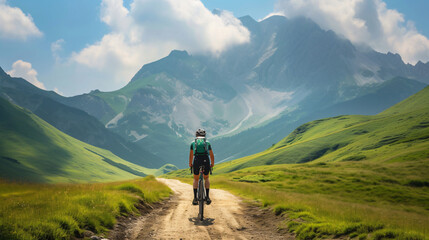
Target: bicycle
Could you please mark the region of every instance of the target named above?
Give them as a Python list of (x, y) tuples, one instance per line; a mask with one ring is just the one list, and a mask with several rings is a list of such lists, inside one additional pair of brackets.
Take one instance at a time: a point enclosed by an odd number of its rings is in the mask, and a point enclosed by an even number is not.
[[(204, 179), (203, 175), (204, 171), (204, 167), (202, 164), (199, 169), (199, 176), (197, 192), (197, 199), (199, 207), (198, 219), (202, 221), (203, 221), (204, 217), (204, 206), (206, 198), (206, 192)], [(210, 174), (212, 174), (212, 170), (210, 167)], [(191, 168), (191, 173), (192, 171), (192, 166)]]

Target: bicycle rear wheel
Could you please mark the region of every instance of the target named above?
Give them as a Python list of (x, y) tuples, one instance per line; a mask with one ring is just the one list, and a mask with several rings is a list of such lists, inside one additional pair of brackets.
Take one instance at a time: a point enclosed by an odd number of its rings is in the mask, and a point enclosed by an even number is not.
[(205, 199), (204, 185), (203, 181), (200, 181), (199, 183), (199, 187), (198, 191), (199, 193), (198, 198), (199, 206), (199, 210), (198, 219), (202, 221), (204, 217), (204, 203)]

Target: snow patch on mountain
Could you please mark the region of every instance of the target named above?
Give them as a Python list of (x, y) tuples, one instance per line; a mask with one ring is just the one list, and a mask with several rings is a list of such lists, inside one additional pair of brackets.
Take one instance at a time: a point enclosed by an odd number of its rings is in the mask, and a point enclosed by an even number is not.
[(105, 125), (106, 128), (115, 128), (117, 125), (119, 120), (123, 118), (124, 116), (124, 115), (122, 112), (118, 114)]
[(253, 86), (246, 86), (246, 91), (240, 95), (244, 102), (247, 110), (246, 116), (236, 125), (231, 129), (224, 134), (236, 133), (258, 125), (270, 120), (278, 116), (288, 109), (289, 105), (288, 103), (292, 98), (294, 92), (285, 92), (277, 91), (270, 89), (257, 85)]
[(253, 114), (252, 107), (249, 102), (245, 99), (243, 99), (246, 104), (247, 110), (248, 108), (248, 113), (246, 117), (240, 121), (238, 125), (237, 125), (232, 129), (226, 133), (224, 134), (229, 134), (234, 132), (240, 129), (244, 122), (246, 122)]
[(173, 110), (171, 114), (171, 118), (176, 125), (183, 126), (187, 135), (193, 135), (195, 130), (200, 127), (204, 127), (207, 130), (212, 133), (212, 136), (218, 135), (226, 130), (228, 126), (237, 124), (244, 117), (246, 113), (242, 108), (243, 104), (239, 98), (235, 98), (228, 102), (227, 102), (212, 95), (196, 90), (190, 90), (192, 95), (177, 97), (174, 104)]
[(282, 112), (285, 111), (288, 106), (287, 102), (292, 99), (293, 92), (287, 92), (277, 91), (260, 86), (252, 86), (254, 87), (247, 86), (247, 92), (243, 96), (249, 103), (253, 110), (255, 116), (261, 117), (258, 123), (260, 123), (278, 115)]
[(150, 123), (163, 124), (167, 122), (166, 119), (166, 115), (162, 114), (156, 114), (152, 113), (149, 121)]
[(361, 75), (363, 74), (356, 74), (353, 76), (356, 81), (356, 83), (358, 86), (362, 86), (370, 84), (372, 84), (376, 83), (381, 82), (381, 80), (373, 76), (372, 77)]
[(125, 102), (125, 103), (129, 103), (130, 101), (131, 100), (127, 97), (123, 95), (119, 95), (117, 96)]
[(136, 139), (132, 142), (136, 142), (139, 141), (144, 138), (148, 136), (147, 134), (143, 134), (139, 135), (138, 132), (137, 132), (133, 130), (131, 130), (129, 136), (131, 136), (135, 138)]
[(278, 49), (274, 47), (275, 41), (275, 39), (277, 35), (277, 33), (274, 33), (271, 37), (269, 46), (267, 48), (264, 53), (259, 59), (257, 65), (256, 64), (255, 68), (259, 67), (262, 63), (271, 57), (277, 50)]

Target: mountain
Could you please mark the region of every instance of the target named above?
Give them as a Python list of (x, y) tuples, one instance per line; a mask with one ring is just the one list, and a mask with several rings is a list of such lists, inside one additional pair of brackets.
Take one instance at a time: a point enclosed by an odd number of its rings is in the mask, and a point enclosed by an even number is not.
[[(106, 127), (137, 143), (154, 150), (155, 154), (174, 164), (184, 165), (183, 151), (188, 149), (187, 142), (193, 140), (189, 138), (199, 126), (212, 129), (212, 135), (217, 133), (216, 128), (221, 130), (226, 121), (218, 115), (237, 115), (232, 117), (235, 124), (239, 123), (240, 119), (246, 113), (241, 109), (246, 109), (242, 100), (235, 98), (236, 94), (233, 88), (223, 81), (216, 72), (212, 70), (202, 62), (183, 51), (173, 51), (169, 56), (153, 63), (145, 65), (133, 78), (128, 85), (117, 91), (107, 93), (99, 92), (91, 93), (103, 99), (117, 112), (116, 116), (106, 123)], [(203, 80), (207, 84), (200, 84)]]
[(395, 162), (419, 160), (429, 158), (429, 86), (423, 90), (386, 110), (374, 116), (356, 115), (345, 115), (312, 121), (301, 125), (286, 137), (265, 151), (226, 163), (217, 166), (216, 173), (228, 172), (252, 166), (268, 165), (290, 163), (304, 163), (312, 161), (319, 162), (352, 161), (366, 161)]
[(215, 57), (206, 55), (192, 55), (185, 51), (174, 50), (167, 57), (143, 66), (126, 86), (116, 91), (110, 92), (93, 91), (88, 94), (74, 97), (73, 101), (89, 98), (99, 99), (95, 104), (109, 110), (93, 112), (97, 107), (80, 108), (104, 123), (106, 127), (130, 141), (153, 150), (153, 153), (171, 163), (184, 167), (186, 163), (188, 144), (192, 140), (195, 129), (202, 127), (206, 129), (214, 147), (217, 161), (224, 161), (252, 154), (265, 149), (277, 142), (300, 125), (311, 120), (345, 114), (375, 114), (397, 103), (424, 88), (429, 81), (429, 63), (405, 64), (399, 55), (390, 53), (383, 54), (364, 46), (354, 46), (349, 40), (339, 37), (332, 31), (325, 31), (312, 21), (304, 18), (288, 19), (281, 16), (274, 16), (259, 22), (248, 16), (239, 19), (251, 33), (250, 43), (233, 47)]
[[(301, 124), (315, 119), (345, 114), (374, 114), (398, 102), (422, 89), (429, 81), (429, 63), (412, 66), (404, 63), (398, 54), (382, 54), (363, 47), (356, 47), (347, 40), (339, 37), (332, 31), (324, 31), (311, 20), (300, 18), (290, 20), (278, 15), (260, 22), (253, 22), (252, 40), (251, 44), (241, 46), (228, 53), (228, 62), (219, 57), (220, 67), (231, 69), (221, 71), (229, 74), (247, 68), (242, 75), (235, 78), (230, 81), (243, 81), (247, 84), (260, 85), (278, 91), (292, 93), (290, 102), (281, 103), (289, 107), (285, 111), (277, 115), (271, 122), (255, 127), (231, 137), (231, 135), (212, 142), (214, 147), (218, 146), (222, 151), (221, 159), (232, 159), (244, 156), (267, 148), (285, 136)], [(389, 81), (399, 76), (403, 81)], [(378, 89), (378, 93), (374, 93), (374, 89)], [(272, 99), (277, 95), (271, 94)], [(243, 63), (240, 59), (247, 59)], [(395, 89), (395, 92), (388, 92)], [(247, 22), (252, 21), (247, 18)]]
[(0, 98), (0, 150), (0, 178), (11, 180), (38, 182), (90, 182), (113, 181), (135, 178), (155, 173), (156, 169), (148, 169), (126, 161), (106, 150), (92, 146), (69, 136), (58, 130), (28, 110), (12, 104), (4, 99)]
[(125, 140), (118, 135), (107, 130), (105, 127), (98, 119), (79, 109), (63, 104), (72, 102), (85, 110), (85, 106), (93, 107), (95, 116), (97, 112), (96, 109), (102, 110), (103, 108), (96, 104), (108, 106), (102, 101), (97, 101), (97, 97), (91, 97), (92, 101), (84, 96), (79, 98), (80, 101), (74, 101), (73, 98), (65, 98), (51, 91), (44, 91), (34, 86), (23, 79), (19, 78), (12, 78), (8, 75), (0, 68), (0, 96), (14, 103), (31, 111), (41, 118), (61, 131), (71, 136), (89, 144), (112, 151), (113, 153), (122, 158), (139, 165), (152, 168), (158, 168), (167, 163), (158, 157), (150, 152), (143, 149), (144, 148)]
[(161, 159), (159, 166), (166, 162), (185, 168), (189, 144), (197, 128), (205, 128), (213, 146), (217, 162), (230, 160), (262, 151), (280, 140), (300, 125), (312, 120), (346, 114), (376, 114), (424, 88), (429, 82), (429, 63), (405, 64), (398, 54), (377, 52), (365, 46), (355, 46), (348, 40), (338, 36), (332, 31), (325, 31), (312, 21), (304, 18), (287, 19), (281, 16), (274, 16), (258, 22), (248, 16), (239, 19), (251, 33), (251, 39), (249, 43), (229, 48), (217, 56), (201, 54), (190, 54), (185, 51), (174, 50), (166, 57), (143, 66), (125, 87), (115, 91), (105, 92), (94, 90), (89, 93), (65, 99), (53, 93), (44, 93), (46, 97), (73, 108), (77, 108), (98, 119), (107, 129), (139, 147), (148, 150)]
[[(256, 199), (259, 204), (265, 208), (271, 208), (276, 214), (287, 221), (287, 229), (298, 239), (326, 239), (339, 238), (384, 239), (427, 239), (427, 232), (429, 193), (429, 86), (414, 95), (374, 116), (358, 115), (345, 115), (312, 121), (301, 125), (286, 137), (265, 151), (249, 156), (216, 165), (210, 182), (213, 187), (224, 189), (249, 199)], [(170, 178), (189, 178), (189, 169), (183, 169), (163, 175)], [(408, 219), (407, 224), (404, 225), (404, 219)]]
[[(386, 81), (379, 85), (374, 87), (365, 94), (367, 95), (360, 96), (350, 100), (336, 104), (328, 108), (323, 109), (323, 114), (327, 115), (331, 115), (339, 111), (343, 114), (358, 114), (373, 115), (381, 112), (386, 109), (386, 106), (393, 106), (400, 100), (405, 99), (413, 93), (415, 89), (419, 89), (424, 88), (425, 85), (417, 81), (401, 77), (397, 77), (390, 80)], [(413, 91), (404, 91), (404, 89), (410, 89)]]

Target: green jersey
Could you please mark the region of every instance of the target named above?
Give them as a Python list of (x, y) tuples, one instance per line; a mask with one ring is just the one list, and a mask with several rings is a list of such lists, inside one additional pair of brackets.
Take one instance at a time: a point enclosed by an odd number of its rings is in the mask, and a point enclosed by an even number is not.
[(210, 150), (212, 150), (211, 145), (205, 138), (201, 137), (198, 137), (191, 143), (190, 148), (194, 153), (194, 155), (208, 155)]

